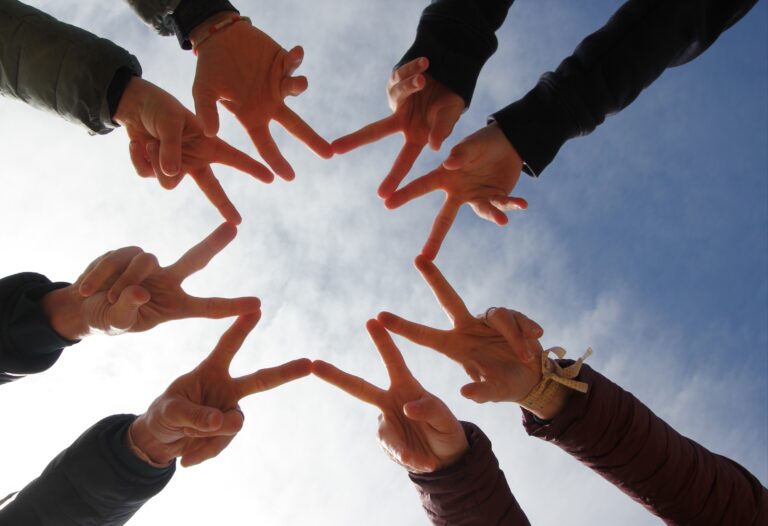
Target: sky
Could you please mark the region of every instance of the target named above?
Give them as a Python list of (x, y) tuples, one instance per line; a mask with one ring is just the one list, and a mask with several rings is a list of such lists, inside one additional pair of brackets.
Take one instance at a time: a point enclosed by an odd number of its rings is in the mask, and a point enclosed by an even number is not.
[[(596, 351), (587, 363), (635, 395), (679, 431), (713, 451), (734, 459), (768, 484), (768, 9), (763, 1), (694, 62), (668, 71), (620, 115), (612, 116), (590, 136), (570, 141), (538, 180), (523, 175), (515, 191), (531, 204), (501, 229), (463, 209), (435, 262), (475, 313), (501, 304), (524, 312), (545, 327), (544, 346), (563, 345), (575, 357), (589, 345)], [(442, 199), (436, 194), (387, 212), (375, 192), (402, 144), (397, 136), (329, 161), (321, 160), (275, 125), (276, 142), (297, 171), (296, 181), (264, 185), (222, 166), (214, 169), (244, 218), (236, 240), (184, 286), (195, 295), (256, 295), (262, 299), (263, 318), (233, 362), (234, 375), (301, 357), (321, 358), (384, 387), (387, 378), (363, 324), (382, 309), (444, 329), (450, 325), (412, 264)], [(404, 469), (390, 462), (376, 442), (377, 411), (310, 377), (244, 400), (245, 428), (221, 456), (191, 469), (180, 468), (167, 488), (140, 510), (130, 524), (359, 525), (428, 524)], [(168, 265), (222, 222), (189, 179), (171, 193), (133, 174), (123, 129), (102, 137), (13, 100), (0, 98), (0, 153), (3, 158), (0, 225), (4, 245), (0, 275), (36, 270), (56, 281), (73, 281), (93, 259), (110, 249), (137, 244)], [(2, 387), (2, 496), (23, 486), (85, 429), (110, 413), (142, 413), (172, 380), (196, 366), (208, 353), (232, 320), (188, 320), (169, 323), (141, 335), (94, 336), (69, 349), (50, 371)], [(389, 114), (384, 92), (386, 77), (412, 41), (423, 1), (345, 2), (265, 2), (237, 1), (238, 8), (285, 48), (303, 44), (309, 91), (288, 103), (328, 140)], [(460, 367), (432, 351), (396, 338), (410, 368), (426, 388), (444, 400), (460, 419), (475, 422), (488, 434), (513, 492), (533, 524), (555, 524), (568, 512), (569, 524), (656, 525), (661, 521), (556, 447), (525, 435), (515, 404), (477, 405), (457, 393), (467, 380)], [(473, 102), (441, 151), (422, 154), (408, 180), (437, 166), (456, 142), (484, 125), (487, 115), (524, 95), (544, 71), (551, 70), (622, 4), (612, 0), (519, 0), (499, 33), (499, 49), (483, 70)], [(190, 109), (195, 57), (180, 50), (175, 39), (156, 36), (123, 3), (91, 0), (38, 0), (29, 2), (62, 19), (114, 40), (140, 58), (145, 78), (170, 91)], [(235, 120), (222, 111), (221, 137), (254, 156), (255, 150)]]

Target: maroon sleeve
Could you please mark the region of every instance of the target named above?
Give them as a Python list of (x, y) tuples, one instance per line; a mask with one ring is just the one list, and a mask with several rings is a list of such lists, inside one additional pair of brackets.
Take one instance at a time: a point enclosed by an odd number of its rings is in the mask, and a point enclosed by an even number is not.
[(768, 524), (768, 492), (752, 474), (734, 461), (712, 452), (677, 432), (632, 395), (585, 365), (578, 378), (590, 386), (587, 394), (574, 393), (562, 413), (549, 423), (542, 423), (527, 411), (523, 411), (524, 425), (528, 434), (554, 443), (608, 480), (667, 523), (704, 526), (727, 525), (759, 526)]
[(433, 473), (409, 475), (418, 490), (423, 507), (433, 524), (439, 526), (530, 526), (529, 521), (512, 494), (503, 473), (492, 450), (490, 441), (484, 433), (472, 423), (462, 422), (469, 444), (469, 450), (459, 462), (445, 469)]

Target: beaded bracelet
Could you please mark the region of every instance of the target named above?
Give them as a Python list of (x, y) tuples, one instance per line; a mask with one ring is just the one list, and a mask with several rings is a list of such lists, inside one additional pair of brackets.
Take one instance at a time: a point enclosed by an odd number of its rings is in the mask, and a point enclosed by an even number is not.
[(207, 32), (196, 43), (193, 48), (193, 53), (197, 56), (200, 45), (213, 35), (215, 33), (240, 21), (244, 21), (251, 24), (251, 19), (246, 16), (234, 15), (224, 20), (207, 28)]
[(549, 352), (553, 353), (559, 358), (563, 358), (567, 352), (562, 347), (554, 347), (543, 352), (541, 356), (542, 364), (542, 377), (538, 384), (534, 386), (525, 398), (517, 403), (530, 410), (542, 410), (554, 398), (556, 394), (564, 388), (570, 388), (585, 394), (588, 389), (588, 384), (573, 379), (578, 376), (584, 361), (592, 354), (591, 346), (575, 363), (563, 368), (555, 361), (548, 358)]

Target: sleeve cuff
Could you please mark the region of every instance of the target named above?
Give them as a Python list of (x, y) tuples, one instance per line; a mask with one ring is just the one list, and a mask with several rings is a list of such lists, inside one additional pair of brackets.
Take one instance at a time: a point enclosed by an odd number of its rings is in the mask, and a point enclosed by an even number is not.
[(531, 91), (518, 101), (511, 104), (492, 115), (488, 120), (497, 122), (507, 138), (517, 151), (525, 163), (524, 169), (529, 175), (538, 176), (550, 164), (566, 141), (582, 134), (577, 120), (567, 108), (575, 106), (563, 103), (564, 94), (559, 88), (553, 73), (546, 73)]
[(485, 63), (497, 49), (498, 45), (494, 30), (488, 23), (479, 8), (464, 0), (452, 0), (430, 5), (424, 11), (420, 20), (415, 41), (395, 68), (422, 56), (426, 56), (430, 62), (428, 74), (463, 98), (466, 108), (470, 105), (479, 75)]
[(240, 12), (227, 0), (182, 0), (173, 13), (166, 15), (164, 19), (164, 24), (168, 30), (172, 31), (177, 37), (181, 48), (185, 50), (192, 50), (192, 45), (189, 39), (190, 33), (201, 23), (215, 14), (225, 11), (231, 11)]
[(3, 285), (16, 288), (15, 294), (6, 301), (6, 309), (0, 318), (0, 351), (0, 370), (14, 375), (36, 373), (48, 369), (57, 361), (63, 349), (78, 342), (64, 339), (53, 330), (38, 303), (39, 299), (49, 292), (68, 286), (68, 283), (52, 283), (43, 275), (31, 273), (25, 273), (5, 278)]

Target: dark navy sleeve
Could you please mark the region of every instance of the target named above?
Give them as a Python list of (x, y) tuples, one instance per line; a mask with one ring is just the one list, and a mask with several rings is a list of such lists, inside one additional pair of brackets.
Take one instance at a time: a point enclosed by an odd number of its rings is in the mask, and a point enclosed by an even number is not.
[(39, 300), (48, 292), (68, 286), (68, 283), (52, 283), (47, 277), (34, 273), (22, 273), (0, 279), (0, 384), (10, 382), (24, 375), (41, 372), (52, 366), (58, 360), (63, 348), (78, 342), (61, 338), (50, 325), (39, 304)]
[(0, 525), (44, 526), (116, 526), (124, 524), (138, 511), (141, 506), (165, 487), (175, 473), (175, 462), (165, 468), (156, 469), (146, 464), (130, 452), (124, 441), (126, 431), (135, 418), (135, 415), (113, 415), (102, 420), (86, 431), (69, 447), (60, 453), (45, 469), (40, 476), (21, 490), (13, 501), (0, 511)]

